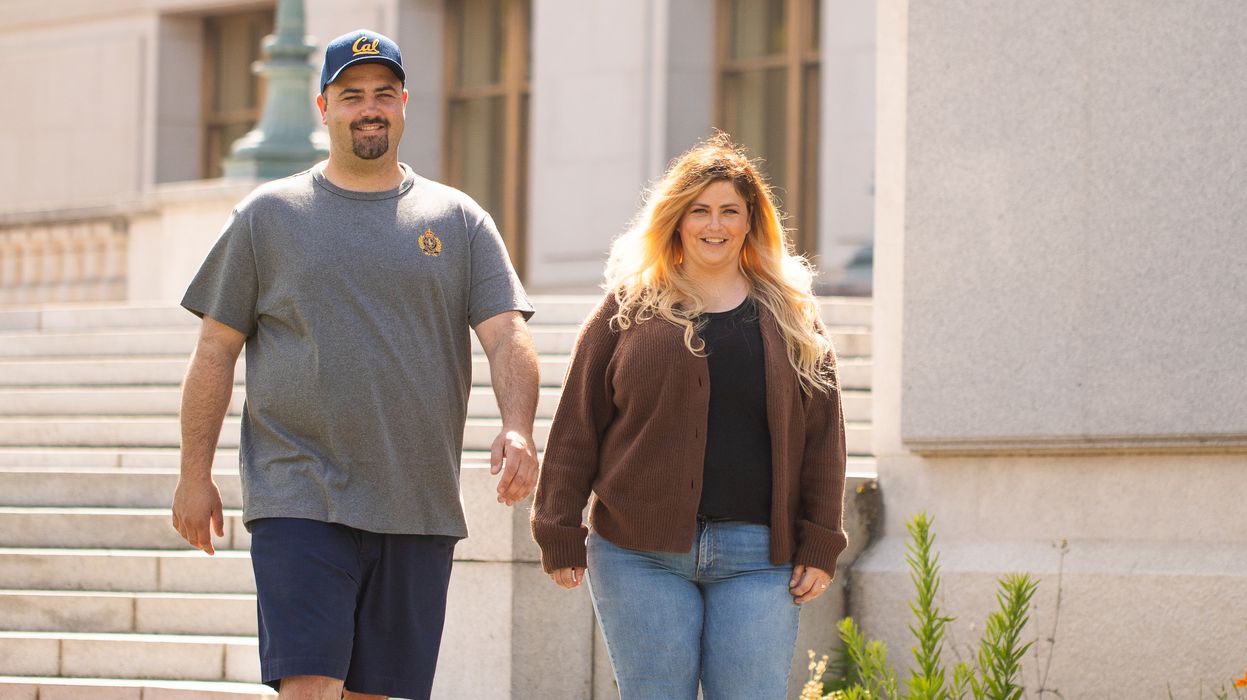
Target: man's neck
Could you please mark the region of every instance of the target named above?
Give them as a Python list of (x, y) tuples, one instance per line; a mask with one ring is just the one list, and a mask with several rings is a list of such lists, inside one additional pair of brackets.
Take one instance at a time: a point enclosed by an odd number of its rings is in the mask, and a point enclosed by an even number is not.
[(385, 159), (385, 163), (374, 161), (359, 161), (359, 163), (345, 163), (331, 155), (322, 174), (333, 184), (345, 190), (360, 192), (381, 192), (397, 188), (402, 182), (406, 175), (396, 159)]

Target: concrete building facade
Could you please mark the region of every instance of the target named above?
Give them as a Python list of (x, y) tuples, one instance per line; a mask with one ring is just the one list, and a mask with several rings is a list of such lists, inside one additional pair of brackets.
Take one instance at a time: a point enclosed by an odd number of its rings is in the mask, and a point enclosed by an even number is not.
[(1156, 698), (1195, 698), (1247, 673), (1247, 532), (1241, 483), (1247, 466), (1247, 388), (1243, 286), (1247, 281), (1247, 163), (1244, 89), (1223, 76), (1247, 65), (1247, 8), (1238, 2), (936, 3), (879, 0), (878, 198), (875, 285), (874, 444), (885, 515), (879, 536), (853, 570), (853, 615), (896, 650), (908, 649), (904, 520), (922, 509), (934, 515), (945, 575), (943, 606), (959, 619), (953, 633), (962, 658), (981, 632), (999, 574), (1028, 570), (1041, 578), (1030, 634), (1040, 652), (1024, 679), (1032, 689), (1051, 655), (1048, 684), (1067, 698)]
[[(645, 188), (676, 155), (730, 120), (719, 105), (728, 90), (745, 91), (730, 112), (756, 112), (740, 129), (759, 135), (755, 155), (802, 161), (791, 173), (817, 173), (816, 178), (773, 176), (785, 192), (812, 185), (798, 230), (806, 238), (802, 249), (820, 264), (824, 288), (836, 289), (846, 264), (872, 238), (874, 13), (868, 5), (836, 0), (782, 0), (766, 3), (657, 0), (623, 3), (558, 0), (351, 0), (305, 0), (308, 33), (321, 42), (358, 26), (374, 27), (398, 39), (409, 65), (407, 127), (400, 153), (420, 173), (456, 183), (494, 210), (529, 287), (537, 292), (595, 290), (609, 242), (627, 227)], [(224, 149), (257, 117), (263, 92), (247, 71), (274, 4), (244, 0), (182, 0), (43, 3), (21, 0), (0, 7), (0, 64), (14, 75), (31, 76), (35, 109), (10, 112), (0, 147), (17, 164), (0, 174), (0, 226), (5, 231), (0, 303), (105, 299), (154, 300), (174, 297), (239, 191), (214, 179)], [(784, 30), (816, 42), (805, 49), (799, 109), (816, 121), (778, 120), (766, 101), (766, 80), (782, 72)], [(723, 68), (732, 53), (732, 25), (757, 68)], [(813, 135), (801, 142), (769, 143), (798, 128)], [(158, 280), (145, 277), (152, 255), (163, 264)], [(754, 81), (738, 90), (731, 81), (739, 74)], [(201, 211), (202, 225), (188, 226), (185, 217)], [(514, 108), (486, 104), (513, 98)]]

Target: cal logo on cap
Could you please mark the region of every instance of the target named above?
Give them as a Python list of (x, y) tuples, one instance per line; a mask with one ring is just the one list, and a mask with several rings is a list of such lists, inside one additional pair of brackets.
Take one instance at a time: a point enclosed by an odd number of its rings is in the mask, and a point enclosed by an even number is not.
[(352, 46), (353, 55), (357, 56), (362, 55), (376, 55), (381, 53), (377, 48), (379, 41), (377, 38), (369, 42), (367, 36), (360, 36)]

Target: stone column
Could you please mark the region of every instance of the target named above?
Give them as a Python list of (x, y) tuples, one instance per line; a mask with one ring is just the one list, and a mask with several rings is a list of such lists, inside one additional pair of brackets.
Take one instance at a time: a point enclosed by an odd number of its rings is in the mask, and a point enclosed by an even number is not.
[(822, 0), (820, 85), (821, 89), (819, 151), (819, 213), (817, 246), (820, 289), (833, 293), (869, 294), (871, 285), (870, 248), (873, 244), (874, 223), (876, 118), (875, 114), (876, 52), (875, 4), (856, 0)]
[(662, 174), (669, 159), (711, 133), (714, 3), (710, 0), (652, 0), (624, 3), (534, 0), (532, 21), (533, 53), (528, 264), (529, 288), (538, 291), (597, 291), (611, 240), (625, 229), (641, 204), (643, 187)]

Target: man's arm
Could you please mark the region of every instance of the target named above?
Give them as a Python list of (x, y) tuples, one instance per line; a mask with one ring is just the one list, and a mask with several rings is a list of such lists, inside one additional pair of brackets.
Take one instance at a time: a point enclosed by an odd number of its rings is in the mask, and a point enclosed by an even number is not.
[(205, 315), (199, 338), (184, 381), (180, 412), (181, 428), (181, 470), (172, 505), (172, 525), (192, 546), (212, 555), (214, 551), (211, 535), (224, 536), (223, 509), (219, 490), (212, 478), (211, 471), (222, 423), (230, 402), (233, 389), (235, 365), (246, 338), (242, 333)]
[(492, 475), (504, 470), (498, 486), (498, 501), (510, 506), (526, 497), (536, 483), (537, 469), (536, 450), (532, 436), (539, 389), (539, 373), (538, 358), (526, 324), (519, 312), (504, 312), (480, 322), (475, 329), (489, 361), (493, 387), (502, 418), (502, 430), (492, 444), (490, 461)]

